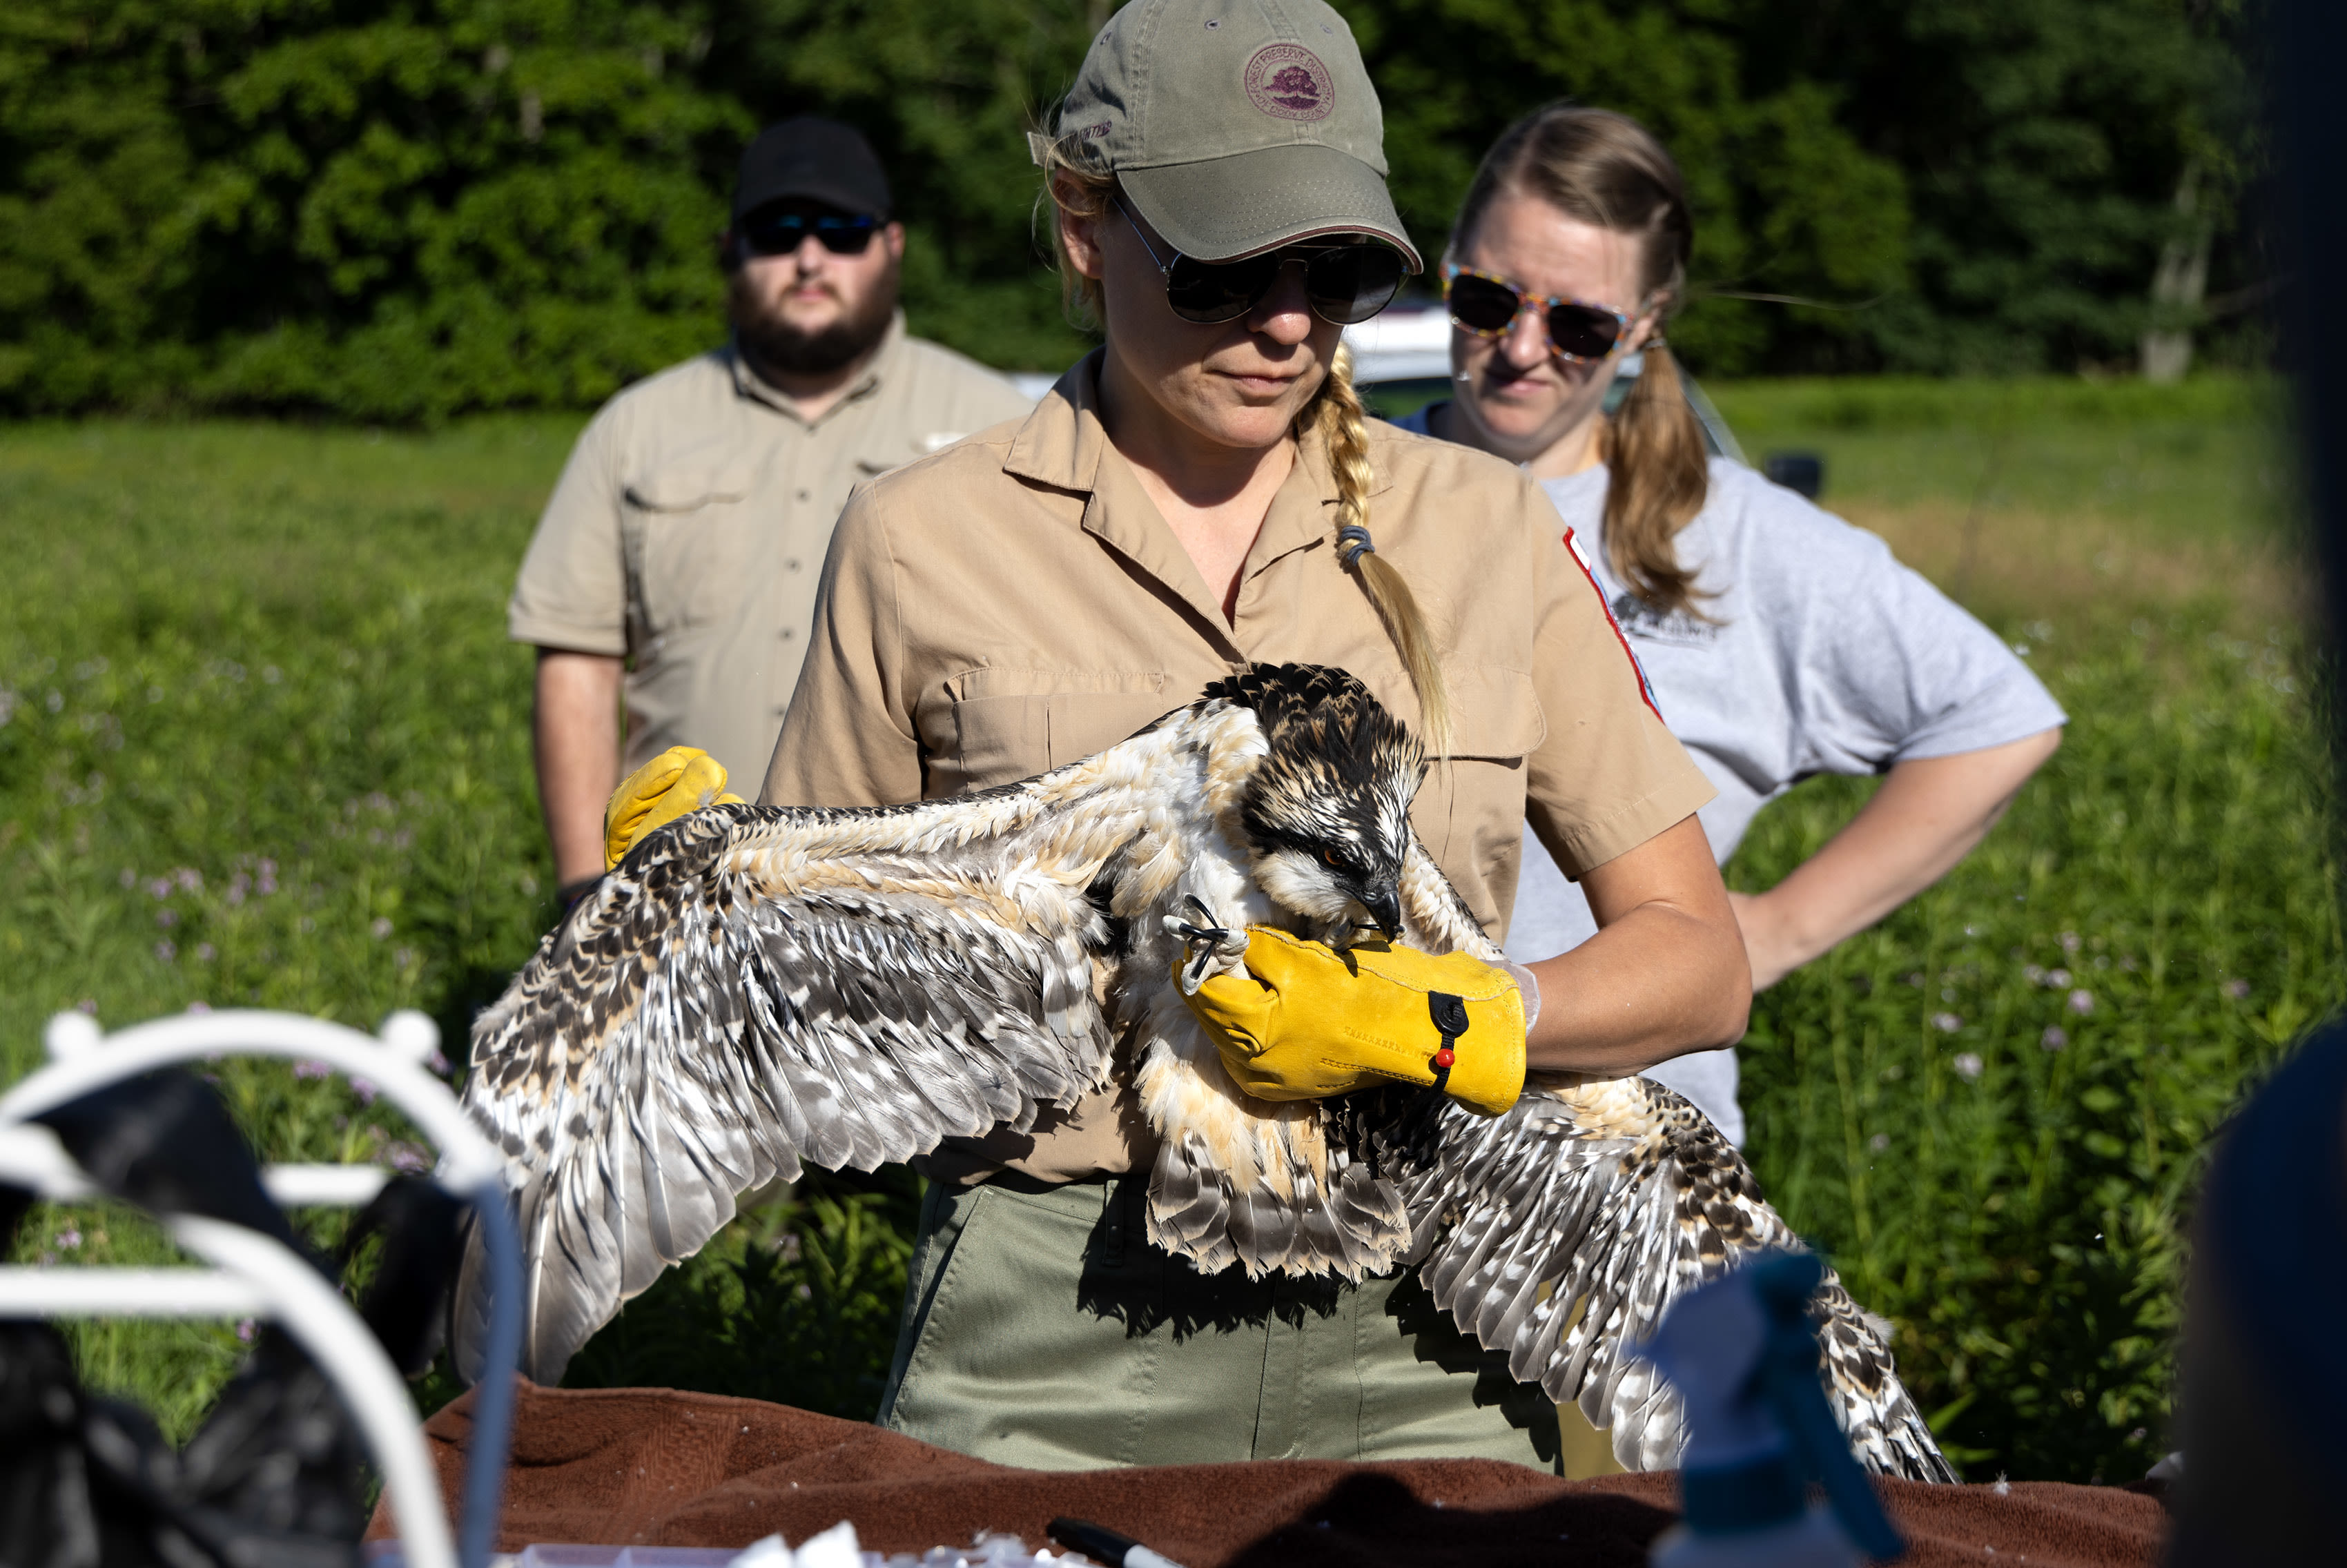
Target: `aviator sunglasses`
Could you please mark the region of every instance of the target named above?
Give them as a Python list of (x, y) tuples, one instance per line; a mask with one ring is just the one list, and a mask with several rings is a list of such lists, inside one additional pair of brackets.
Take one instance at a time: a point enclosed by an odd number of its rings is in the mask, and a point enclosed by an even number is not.
[(1179, 318), (1200, 323), (1222, 323), (1245, 315), (1266, 297), (1290, 261), (1303, 264), (1306, 298), (1314, 313), (1333, 324), (1356, 324), (1375, 316), (1393, 300), (1408, 271), (1404, 256), (1392, 246), (1373, 241), (1294, 245), (1229, 262), (1204, 262), (1177, 251), (1169, 260), (1160, 257), (1144, 231), (1121, 202), (1117, 205), (1163, 277), (1169, 306)]
[(1611, 353), (1627, 331), (1631, 318), (1607, 307), (1554, 297), (1532, 296), (1511, 281), (1449, 263), (1443, 269), (1445, 300), (1451, 322), (1460, 329), (1482, 339), (1504, 337), (1519, 316), (1528, 311), (1542, 317), (1552, 354), (1573, 363), (1602, 359)]
[(794, 252), (811, 233), (829, 252), (841, 255), (859, 255), (866, 250), (880, 222), (873, 216), (776, 206), (757, 209), (740, 220), (739, 231), (749, 250), (761, 256), (771, 257)]

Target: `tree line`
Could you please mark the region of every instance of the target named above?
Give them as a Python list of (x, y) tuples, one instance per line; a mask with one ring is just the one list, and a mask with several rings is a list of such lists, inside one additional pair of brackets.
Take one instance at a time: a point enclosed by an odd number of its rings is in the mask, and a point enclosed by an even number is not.
[[(887, 159), (911, 236), (904, 297), (914, 329), (1003, 367), (1056, 369), (1082, 349), (1043, 265), (1024, 131), (1069, 83), (1108, 0), (14, 0), (0, 8), (0, 414), (221, 409), (414, 422), (480, 408), (583, 405), (719, 338), (723, 292), (713, 252), (739, 146), (761, 123), (811, 109), (858, 124)], [(2235, 212), (2256, 160), (2240, 0), (1333, 0), (1353, 26), (1383, 99), (1393, 186), (1403, 217), (1432, 256), (1481, 150), (1517, 113), (1560, 97), (1625, 110), (1660, 132), (1687, 170), (1699, 222), (1694, 294), (1672, 340), (1706, 374), (2119, 369), (2188, 333), (2253, 354), (2235, 305), (2258, 294), (2257, 250)]]

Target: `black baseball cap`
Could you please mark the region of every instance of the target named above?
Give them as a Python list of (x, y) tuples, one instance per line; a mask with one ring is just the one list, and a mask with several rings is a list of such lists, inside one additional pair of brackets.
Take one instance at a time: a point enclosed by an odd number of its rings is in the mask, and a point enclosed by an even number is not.
[(886, 220), (892, 207), (890, 187), (876, 155), (864, 137), (853, 128), (820, 116), (800, 116), (764, 128), (742, 154), (732, 211), (735, 220), (770, 202), (794, 197), (825, 202), (853, 214)]

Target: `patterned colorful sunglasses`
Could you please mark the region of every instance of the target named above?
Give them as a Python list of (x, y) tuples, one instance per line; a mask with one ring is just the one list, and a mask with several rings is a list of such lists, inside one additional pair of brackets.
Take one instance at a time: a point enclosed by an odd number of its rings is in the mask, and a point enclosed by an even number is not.
[(1528, 311), (1542, 316), (1551, 353), (1563, 360), (1578, 363), (1602, 359), (1611, 353), (1627, 332), (1632, 318), (1604, 306), (1560, 298), (1532, 295), (1512, 281), (1453, 264), (1443, 267), (1445, 302), (1452, 323), (1461, 330), (1482, 339), (1500, 339), (1511, 330), (1518, 317)]

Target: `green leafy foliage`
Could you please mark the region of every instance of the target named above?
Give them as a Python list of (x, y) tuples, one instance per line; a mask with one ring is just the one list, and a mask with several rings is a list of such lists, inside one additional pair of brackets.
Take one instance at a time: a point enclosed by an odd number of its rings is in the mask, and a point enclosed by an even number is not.
[[(862, 125), (891, 167), (911, 234), (904, 295), (913, 327), (1004, 367), (1059, 369), (1085, 342), (1061, 319), (1033, 219), (1039, 183), (1022, 138), (1065, 87), (1111, 5), (1092, 0), (22, 0), (0, 12), (0, 412), (229, 407), (425, 424), (478, 408), (582, 406), (720, 336), (722, 287), (712, 254), (740, 144), (759, 123), (813, 109)], [(1561, 96), (1626, 110), (1657, 128), (1686, 168), (1700, 223), (1695, 297), (1674, 338), (1704, 371), (2064, 367), (2130, 355), (2161, 243), (2194, 222), (2173, 210), (2182, 169), (2200, 166), (2219, 217), (2254, 159), (2230, 5), (2197, 24), (2185, 0), (1859, 0), (1793, 5), (1779, 0), (1341, 0), (1381, 91), (1397, 200), (1431, 254), (1484, 147), (1517, 114)], [(2219, 280), (2250, 264), (2225, 249)]]
[[(1743, 64), (1755, 8), (1699, 3), (1622, 6), (1601, 0), (1564, 0), (1530, 8), (1475, 0), (1396, 0), (1385, 5), (1346, 5), (1381, 91), (1394, 193), (1406, 219), (1434, 254), (1446, 243), (1452, 216), (1485, 149), (1513, 119), (1548, 101), (1565, 98), (1630, 113), (1661, 136), (1686, 172), (1698, 226), (1692, 307), (1672, 329), (1672, 339), (1697, 366), (1731, 373), (1765, 362), (1772, 338), (1790, 323), (1781, 307), (1722, 297), (1727, 292), (1770, 292), (1853, 303), (1903, 288), (1908, 279), (1906, 190), (1900, 169), (1869, 151), (1836, 119), (1840, 87), (1811, 77), (1790, 77), (1768, 91), (1752, 91)], [(1855, 330), (1849, 312), (1808, 310), (1799, 318), (1801, 330), (1845, 335)]]
[(1911, 0), (1900, 4), (1781, 5), (1753, 17), (1752, 56), (1766, 79), (1806, 73), (1819, 56), (1835, 59), (1842, 122), (1863, 146), (1903, 169), (1912, 211), (1911, 286), (1865, 314), (1860, 325), (1879, 362), (1893, 369), (2010, 373), (2131, 357), (2135, 336), (2148, 323), (2148, 282), (2161, 241), (2189, 228), (2175, 210), (2175, 192), (2186, 163), (2198, 159), (2210, 169), (2216, 207), (2229, 202), (2250, 151), (2233, 6), (2147, 0), (2046, 4), (2025, 0)]
[[(425, 439), (250, 426), (21, 428), (0, 439), (0, 518), (17, 545), (0, 633), (0, 1083), (36, 1067), (46, 1017), (83, 1006), (110, 1028), (191, 1007), (281, 1007), (370, 1028), (395, 1007), (420, 1007), (439, 1019), (447, 1056), (460, 1059), (473, 1011), (497, 995), (552, 918), (552, 879), (529, 779), (529, 651), (503, 641), (505, 586), (578, 422), (560, 418), (472, 424)], [(914, 1198), (902, 1174), (869, 1192), (818, 1178), (739, 1225), (638, 1303), (581, 1358), (576, 1381), (667, 1381), (868, 1416), (894, 1340)], [(292, 1065), (231, 1059), (205, 1069), (267, 1159), (425, 1163), (416, 1134), (366, 1089)], [(191, 1430), (245, 1349), (234, 1324), (111, 1322), (72, 1326), (84, 1377), (145, 1402), (177, 1436)], [(37, 1208), (15, 1248), (17, 1262), (150, 1264), (176, 1255), (150, 1221), (112, 1205)], [(419, 1401), (434, 1407), (457, 1391), (445, 1367), (418, 1382)], [(342, 1214), (304, 1216), (322, 1245), (340, 1238)]]
[[(2209, 1133), (2298, 1035), (2347, 998), (2329, 855), (2327, 761), (2299, 683), (2302, 661), (2284, 635), (2248, 644), (2201, 614), (2181, 613), (2113, 628), (2086, 614), (2034, 625), (2034, 661), (2073, 719), (2065, 745), (1984, 846), (1937, 889), (1758, 998), (1744, 1055), (1752, 1146), (1765, 1189), (1796, 1227), (1830, 1249), (1858, 1298), (1897, 1321), (1901, 1368), (1938, 1431), (1973, 1472), (2129, 1481), (2176, 1443), (2167, 1422), (2188, 1208)], [(1809, 786), (1763, 816), (1731, 869), (1731, 886), (1768, 886), (1829, 837), (1871, 786), (1840, 781)]]
[(368, 418), (428, 421), (467, 407), (587, 404), (708, 343), (723, 289), (712, 261), (733, 159), (752, 124), (738, 104), (691, 83), (690, 67), (709, 45), (705, 14), (616, 0), (425, 0), (414, 5), (335, 5), (305, 0), (36, 0), (0, 23), (0, 405), (25, 411), (183, 404), (329, 410)]

